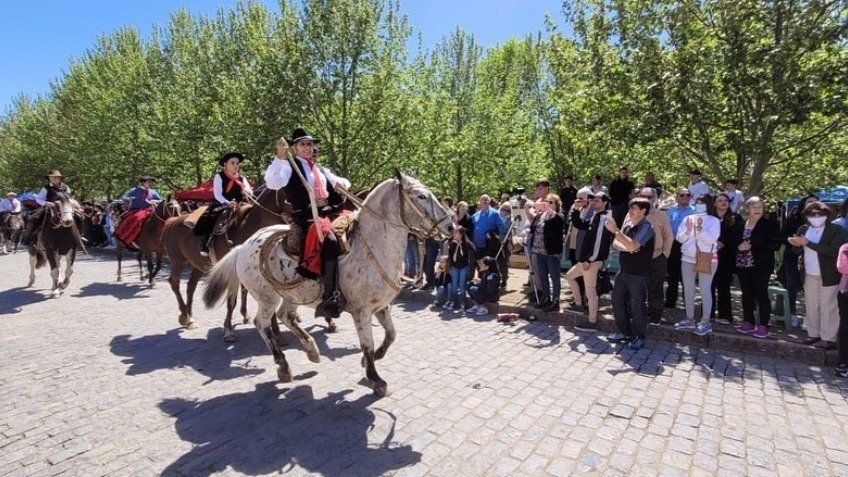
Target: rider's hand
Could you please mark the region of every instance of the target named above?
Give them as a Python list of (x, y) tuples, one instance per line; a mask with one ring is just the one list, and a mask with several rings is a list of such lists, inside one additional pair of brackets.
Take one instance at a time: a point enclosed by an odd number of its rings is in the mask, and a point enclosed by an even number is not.
[(237, 202), (233, 201), (229, 201), (227, 205), (230, 209), (235, 209), (237, 206)]

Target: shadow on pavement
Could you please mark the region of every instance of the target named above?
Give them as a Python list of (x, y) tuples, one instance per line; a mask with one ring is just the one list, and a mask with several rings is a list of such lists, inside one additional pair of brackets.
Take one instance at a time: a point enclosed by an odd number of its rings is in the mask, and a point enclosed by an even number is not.
[[(378, 408), (368, 409), (379, 399), (372, 395), (365, 395), (353, 401), (343, 400), (350, 390), (333, 393), (322, 399), (315, 399), (310, 386), (298, 386), (292, 389), (279, 389), (275, 383), (261, 383), (251, 392), (230, 394), (199, 402), (180, 399), (165, 399), (159, 405), (161, 410), (176, 419), (175, 429), (181, 439), (195, 444), (194, 448), (161, 471), (164, 476), (186, 475), (205, 476), (230, 468), (237, 473), (256, 475), (294, 471), (297, 475), (305, 471), (329, 475), (362, 476), (381, 475), (420, 462), (421, 454), (408, 445), (399, 445), (393, 442), (396, 416)], [(372, 436), (371, 441), (378, 444), (369, 444), (369, 434), (388, 428), (388, 434)]]
[(139, 283), (135, 284), (121, 283), (90, 283), (78, 289), (80, 290), (72, 296), (77, 297), (104, 296), (111, 296), (120, 300), (144, 298), (149, 298), (149, 295), (142, 293), (150, 289), (149, 285)]
[(43, 301), (49, 298), (31, 288), (23, 287), (18, 287), (0, 292), (0, 315), (19, 313), (24, 306)]
[[(170, 330), (166, 333), (132, 338), (128, 335), (120, 335), (113, 338), (110, 343), (110, 350), (114, 355), (126, 357), (122, 362), (129, 365), (126, 375), (146, 374), (157, 370), (190, 367), (211, 380), (226, 380), (244, 376), (260, 374), (273, 365), (270, 355), (253, 328), (242, 327), (236, 329), (235, 333), (239, 341), (229, 346), (223, 341), (221, 328), (210, 329), (206, 338), (186, 338), (181, 336), (182, 330), (178, 329)], [(257, 357), (265, 358), (268, 354), (268, 366), (263, 366), (262, 360), (257, 364), (252, 363), (252, 358)], [(292, 342), (295, 338), (286, 332), (286, 339)], [(233, 363), (240, 360), (247, 360), (243, 363)]]

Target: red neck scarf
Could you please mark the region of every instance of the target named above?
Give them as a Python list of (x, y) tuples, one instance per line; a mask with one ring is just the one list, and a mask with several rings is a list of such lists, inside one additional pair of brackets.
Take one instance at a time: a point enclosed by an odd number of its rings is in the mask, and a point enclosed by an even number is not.
[(227, 185), (226, 192), (230, 192), (236, 183), (243, 190), (245, 188), (240, 176), (238, 173), (232, 174), (228, 171), (225, 170), (224, 172), (226, 176), (231, 180)]
[(329, 195), (325, 183), (325, 177), (321, 170), (319, 169), (314, 161), (307, 159), (302, 159), (306, 162), (310, 169), (314, 184), (315, 199), (322, 200), (327, 199)]

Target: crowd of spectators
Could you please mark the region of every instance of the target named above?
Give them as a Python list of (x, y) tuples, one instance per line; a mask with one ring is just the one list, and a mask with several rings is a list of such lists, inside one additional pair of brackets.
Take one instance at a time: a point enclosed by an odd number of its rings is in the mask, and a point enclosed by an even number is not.
[[(437, 289), (434, 307), (487, 315), (506, 286), (510, 253), (523, 252), (531, 273), (524, 290), (533, 306), (550, 313), (565, 309), (582, 315), (575, 328), (585, 333), (598, 330), (598, 296), (609, 292), (607, 267), (614, 263), (616, 272), (611, 298), (617, 332), (607, 337), (637, 350), (644, 345), (646, 326), (662, 324), (665, 310), (679, 308), (682, 295), (683, 318), (673, 326), (703, 336), (713, 333), (713, 324), (734, 325), (737, 332), (763, 339), (770, 335), (772, 308), (768, 287), (780, 281), (788, 292), (792, 327), (804, 324), (809, 345), (829, 350), (845, 343), (839, 371), (848, 374), (848, 343), (837, 337), (847, 333), (848, 255), (848, 200), (837, 217), (834, 208), (810, 195), (780, 221), (759, 196), (746, 198), (735, 179), (726, 180), (722, 188), (711, 188), (699, 170), (691, 170), (684, 188), (664, 188), (649, 171), (639, 186), (623, 166), (607, 187), (599, 174), (591, 177), (588, 185), (579, 189), (571, 176), (565, 178), (557, 196), (547, 178), (536, 181), (532, 194), (503, 195), (500, 204), (484, 194), (472, 212), (466, 202), (443, 201), (455, 214), (453, 236), (443, 242), (427, 239), (423, 272), (418, 269), (419, 242), (411, 236), (405, 269), (411, 283), (426, 277), (421, 289)], [(741, 292), (741, 310), (735, 314), (731, 290), (736, 286)], [(565, 276), (572, 302), (562, 302), (561, 275)], [(798, 313), (798, 295), (802, 289), (805, 302), (804, 316)]]

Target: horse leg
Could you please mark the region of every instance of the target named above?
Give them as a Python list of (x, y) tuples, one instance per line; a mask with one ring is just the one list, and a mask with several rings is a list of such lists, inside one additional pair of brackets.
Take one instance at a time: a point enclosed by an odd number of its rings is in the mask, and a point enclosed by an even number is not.
[(300, 326), (296, 307), (288, 302), (284, 299), (276, 311), (275, 316), (285, 324), (287, 328), (293, 332), (303, 345), (309, 360), (315, 363), (320, 363), (320, 355), (316, 344), (313, 338)]
[(338, 331), (338, 327), (333, 318), (329, 317), (325, 317), (328, 326), (327, 327), (327, 331), (330, 333), (335, 333)]
[(195, 329), (197, 325), (193, 318), (192, 306), (194, 293), (198, 283), (202, 275), (201, 271), (193, 268), (187, 284), (187, 293), (185, 321), (185, 325), (186, 329)]
[(180, 283), (181, 273), (183, 266), (183, 262), (175, 261), (172, 265), (171, 273), (168, 279), (168, 281), (175, 296), (178, 302), (178, 306), (180, 311), (179, 320), (179, 324), (184, 327), (188, 325), (187, 314), (187, 308), (180, 289)]
[(257, 312), (254, 323), (260, 335), (273, 356), (274, 362), (278, 365), (277, 372), (278, 379), (283, 383), (292, 382), (292, 374), (283, 352), (276, 340), (271, 324), (276, 306), (279, 297), (266, 294), (259, 296), (254, 296), (259, 303)]
[(153, 280), (158, 274), (161, 269), (163, 261), (164, 250), (160, 250), (155, 252), (155, 266), (153, 270), (149, 279), (149, 284), (151, 285), (153, 284)]
[(35, 275), (36, 265), (38, 260), (37, 253), (41, 253), (39, 252), (33, 253), (30, 251), (29, 259), (30, 263), (30, 269), (31, 267), (29, 279), (27, 287), (32, 287), (35, 282)]
[(235, 307), (237, 303), (238, 296), (234, 295), (228, 294), (227, 299), (227, 311), (223, 326), (224, 334), (224, 342), (236, 342), (236, 337), (234, 333), (234, 328), (232, 324), (232, 317)]
[(137, 253), (137, 261), (139, 274), (139, 278), (140, 282), (145, 280), (143, 265), (142, 264), (143, 254), (140, 250)]
[[(240, 312), (243, 317), (243, 324), (249, 323), (248, 311), (247, 306), (247, 299), (248, 291), (243, 285), (241, 288), (241, 303)], [(279, 326), (277, 323), (276, 327), (276, 331), (279, 331)], [(273, 322), (276, 323), (276, 318)]]
[(52, 252), (54, 253), (47, 254), (48, 261), (50, 269), (50, 273), (52, 281), (52, 287), (50, 297), (55, 298), (59, 297), (61, 293), (58, 286), (59, 280), (58, 280), (60, 272), (59, 267), (59, 258), (57, 252)]
[(65, 260), (66, 266), (65, 270), (64, 279), (59, 285), (59, 290), (65, 290), (68, 286), (70, 282), (70, 278), (73, 274), (73, 264), (74, 260), (73, 258), (74, 252), (72, 251), (67, 255), (65, 256)]
[(118, 242), (116, 247), (117, 267), (117, 282), (122, 282), (122, 261), (124, 253), (124, 247), (122, 243)]
[(390, 312), (390, 306), (377, 311), (375, 314), (379, 322), (384, 329), (385, 335), (383, 342), (379, 348), (375, 351), (375, 361), (383, 358), (391, 345), (395, 341), (396, 335), (396, 330), (393, 323)]
[(374, 341), (370, 313), (358, 311), (354, 315), (354, 321), (362, 350), (363, 354), (364, 365), (366, 370), (366, 377), (372, 384), (375, 394), (381, 397), (388, 395), (387, 384), (377, 373), (375, 365), (375, 358)]
[(148, 285), (152, 286), (155, 275), (154, 268), (153, 256), (155, 252), (145, 252), (145, 256), (148, 274), (147, 273), (148, 281)]

